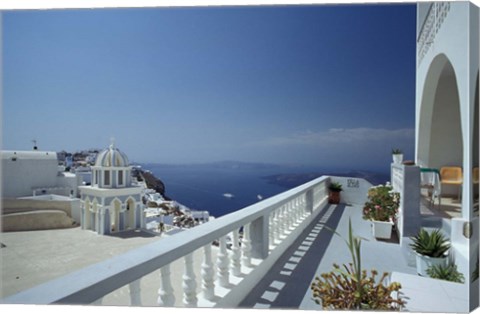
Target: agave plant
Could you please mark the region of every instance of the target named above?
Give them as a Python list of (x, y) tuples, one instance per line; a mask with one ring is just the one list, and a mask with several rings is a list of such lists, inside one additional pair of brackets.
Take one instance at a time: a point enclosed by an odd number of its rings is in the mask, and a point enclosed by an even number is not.
[(421, 228), (417, 235), (411, 238), (413, 242), (410, 246), (411, 246), (414, 251), (421, 255), (437, 258), (439, 257), (443, 257), (450, 248), (450, 244), (448, 240), (444, 236), (439, 229), (434, 230), (429, 234), (425, 229)]
[(454, 282), (460, 283), (464, 283), (465, 278), (463, 274), (458, 271), (456, 265), (452, 263), (451, 263), (447, 265), (433, 265), (427, 269), (427, 274), (432, 278), (444, 280)]

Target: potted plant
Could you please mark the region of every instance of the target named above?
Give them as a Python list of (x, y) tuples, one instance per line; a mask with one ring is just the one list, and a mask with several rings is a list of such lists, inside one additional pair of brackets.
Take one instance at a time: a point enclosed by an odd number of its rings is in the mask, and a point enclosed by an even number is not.
[(400, 194), (393, 191), (393, 187), (390, 185), (380, 185), (375, 187), (370, 188), (368, 192), (368, 199), (363, 208), (363, 219), (371, 221), (373, 236), (380, 239), (390, 239), (392, 230), (395, 222), (400, 202)]
[(403, 160), (403, 152), (399, 149), (392, 149), (392, 155), (394, 164), (401, 164)]
[(339, 204), (340, 202), (340, 193), (343, 189), (341, 184), (337, 182), (331, 182), (328, 189), (329, 189), (329, 193), (328, 200), (330, 204)]
[[(372, 269), (369, 276), (366, 270), (361, 268), (361, 238), (353, 235), (351, 221), (349, 221), (349, 229), (348, 238), (344, 240), (350, 252), (352, 260), (348, 265), (343, 264), (343, 268), (334, 263), (332, 272), (323, 273), (315, 278), (310, 287), (312, 291), (314, 301), (324, 309), (335, 310), (379, 310), (383, 311), (388, 310), (401, 311), (405, 303), (400, 292), (401, 286), (400, 282), (389, 282), (388, 278), (389, 274), (385, 272), (377, 278), (378, 272)], [(340, 236), (337, 232), (332, 230), (336, 234)]]
[(417, 235), (411, 238), (412, 242), (410, 245), (416, 254), (416, 261), (417, 273), (422, 276), (428, 276), (427, 269), (432, 266), (439, 265), (446, 266), (448, 251), (450, 248), (450, 244), (438, 228), (429, 233), (424, 228), (421, 228)]

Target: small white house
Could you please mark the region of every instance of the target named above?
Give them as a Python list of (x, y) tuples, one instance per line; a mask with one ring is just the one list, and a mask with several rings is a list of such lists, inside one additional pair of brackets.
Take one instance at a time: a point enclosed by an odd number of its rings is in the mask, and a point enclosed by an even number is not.
[(48, 194), (53, 194), (67, 196), (76, 196), (78, 191), (78, 187), (81, 183), (80, 178), (73, 174), (64, 171), (64, 167), (59, 166), (56, 152), (40, 151), (1, 151), (2, 161), (2, 180), (1, 185), (3, 198), (15, 198), (29, 196)]

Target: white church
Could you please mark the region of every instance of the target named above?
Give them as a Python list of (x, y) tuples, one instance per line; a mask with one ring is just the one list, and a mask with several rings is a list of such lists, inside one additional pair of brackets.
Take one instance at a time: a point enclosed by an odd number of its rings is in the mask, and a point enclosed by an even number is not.
[(132, 181), (131, 174), (132, 167), (129, 164), (127, 156), (112, 144), (109, 147), (98, 154), (95, 164), (92, 168), (92, 184), (89, 186), (83, 186), (79, 187), (81, 195), (81, 225), (83, 229), (95, 231), (99, 234), (109, 234), (123, 230), (140, 228), (144, 227), (143, 206), (141, 194), (143, 189), (141, 185), (134, 185)]

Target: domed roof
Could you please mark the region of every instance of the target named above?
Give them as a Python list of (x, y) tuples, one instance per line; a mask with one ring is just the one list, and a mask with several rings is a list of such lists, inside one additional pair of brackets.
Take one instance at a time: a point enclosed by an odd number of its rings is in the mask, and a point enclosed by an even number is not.
[(95, 166), (106, 167), (128, 167), (129, 165), (128, 157), (122, 152), (119, 149), (115, 148), (113, 144), (111, 144), (108, 149), (106, 149), (99, 153), (96, 159)]

